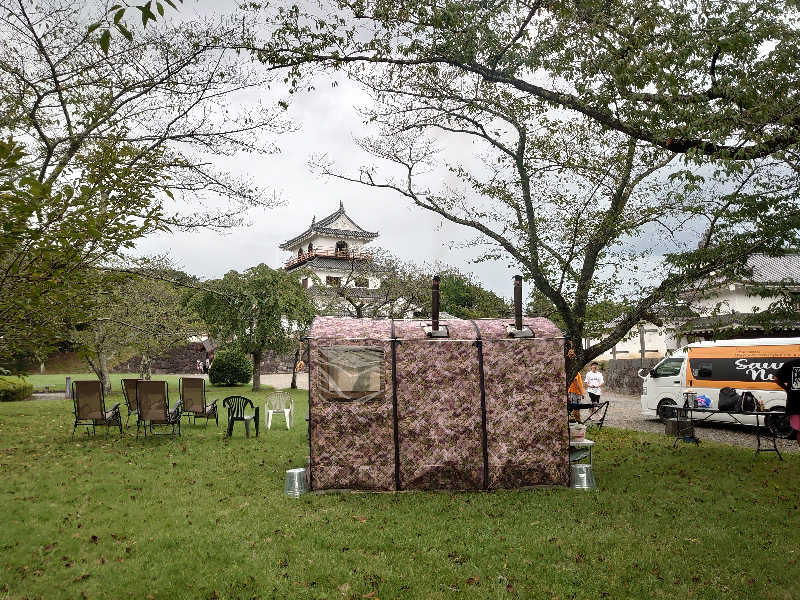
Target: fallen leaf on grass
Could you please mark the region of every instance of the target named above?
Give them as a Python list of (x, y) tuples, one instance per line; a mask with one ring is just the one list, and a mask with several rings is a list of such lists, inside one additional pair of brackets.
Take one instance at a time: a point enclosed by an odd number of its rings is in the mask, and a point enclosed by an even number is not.
[(474, 577), (471, 577), (466, 580), (467, 585), (479, 585), (481, 579), (477, 576)]
[(365, 598), (379, 600), (376, 594), (377, 593), (373, 591), (363, 595), (362, 598)]
[(363, 523), (367, 522), (367, 518), (365, 517), (356, 515), (352, 515), (352, 518), (359, 521), (359, 522)]
[(72, 580), (74, 582), (79, 582), (89, 578), (90, 576), (90, 574), (89, 573), (85, 573), (77, 577)]
[(90, 539), (91, 539), (91, 542), (97, 544), (98, 542), (98, 536), (94, 535), (92, 535)]

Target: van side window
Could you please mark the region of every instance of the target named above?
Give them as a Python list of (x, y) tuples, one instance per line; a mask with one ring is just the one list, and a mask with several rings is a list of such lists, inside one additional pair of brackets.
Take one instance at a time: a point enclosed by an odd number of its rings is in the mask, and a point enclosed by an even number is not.
[(691, 369), (693, 376), (697, 379), (712, 379), (712, 363), (709, 361), (691, 361)]
[(671, 377), (678, 376), (683, 362), (683, 358), (674, 358), (672, 359), (667, 359), (655, 368), (652, 377)]

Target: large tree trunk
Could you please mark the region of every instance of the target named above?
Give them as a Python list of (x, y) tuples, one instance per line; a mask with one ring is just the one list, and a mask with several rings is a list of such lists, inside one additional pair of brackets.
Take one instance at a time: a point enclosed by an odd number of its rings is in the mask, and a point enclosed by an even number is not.
[(94, 350), (97, 358), (94, 361), (89, 351), (82, 352), (90, 368), (101, 382), (103, 390), (105, 394), (111, 394), (112, 390), (109, 373), (107, 356), (103, 348), (103, 341), (99, 334), (95, 332), (95, 345)]
[(105, 353), (101, 351), (98, 355), (99, 371), (99, 377), (105, 394), (111, 394), (113, 390), (111, 384), (107, 357)]
[(261, 362), (263, 354), (262, 351), (252, 352), (253, 368), (253, 376), (252, 391), (260, 391)]
[(568, 388), (572, 381), (584, 366), (587, 362), (586, 353), (583, 347), (583, 342), (582, 333), (577, 333), (568, 331), (566, 335), (565, 346), (565, 371), (566, 379), (565, 384)]
[(102, 385), (103, 390), (105, 394), (111, 394), (113, 390), (111, 384), (108, 366), (108, 361), (105, 352), (101, 350), (97, 350), (97, 361), (91, 359), (87, 353), (86, 358), (90, 367), (95, 374)]
[(142, 379), (151, 380), (152, 376), (152, 361), (148, 355), (142, 354), (140, 362), (140, 378)]

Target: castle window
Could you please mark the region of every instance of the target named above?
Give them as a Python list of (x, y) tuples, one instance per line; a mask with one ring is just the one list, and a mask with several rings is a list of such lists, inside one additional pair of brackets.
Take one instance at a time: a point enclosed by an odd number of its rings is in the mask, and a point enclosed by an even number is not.
[(348, 244), (344, 241), (338, 241), (336, 244), (335, 249), (337, 254), (340, 253), (346, 253), (348, 250)]

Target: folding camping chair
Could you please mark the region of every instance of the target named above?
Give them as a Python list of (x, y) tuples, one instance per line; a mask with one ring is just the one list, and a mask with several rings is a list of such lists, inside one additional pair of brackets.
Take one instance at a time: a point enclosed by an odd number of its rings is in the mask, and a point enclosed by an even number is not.
[(206, 403), (205, 378), (193, 378), (183, 377), (179, 379), (179, 393), (182, 405), (182, 413), (194, 419), (195, 425), (197, 417), (206, 418), (206, 427), (209, 419), (213, 417), (218, 425), (217, 399), (209, 404)]
[(271, 424), (274, 413), (282, 413), (285, 419), (287, 430), (293, 425), (294, 407), (293, 399), (290, 393), (286, 391), (277, 391), (268, 395), (265, 404), (265, 416), (267, 429), (271, 429)]
[[(122, 435), (122, 429), (121, 416), (118, 402), (109, 411), (105, 408), (103, 388), (101, 381), (73, 381), (71, 388), (74, 406), (74, 414), (75, 420), (72, 434), (73, 438), (78, 425), (91, 427), (94, 435), (96, 425), (106, 425), (108, 434), (111, 425), (118, 426)], [(87, 428), (86, 433), (90, 433)]]
[(156, 435), (153, 425), (171, 425), (171, 430), (170, 434), (174, 436), (177, 425), (177, 434), (181, 436), (181, 402), (178, 401), (172, 411), (169, 410), (168, 397), (168, 386), (166, 381), (156, 381), (138, 380), (137, 385), (138, 414), (137, 425), (137, 436), (138, 438), (140, 425), (144, 427), (144, 435), (147, 436), (147, 428), (149, 422), (150, 434)]
[[(605, 401), (597, 404), (578, 402), (568, 402), (568, 411), (571, 413), (578, 410), (590, 410), (589, 414), (582, 421), (587, 427), (591, 425), (597, 425), (598, 429), (602, 429), (606, 415), (609, 403), (609, 401)], [(593, 420), (594, 415), (599, 415), (599, 420)]]
[(136, 414), (138, 419), (138, 404), (136, 386), (138, 379), (122, 379), (121, 384), (123, 395), (127, 410), (126, 426), (127, 428), (131, 414)]

